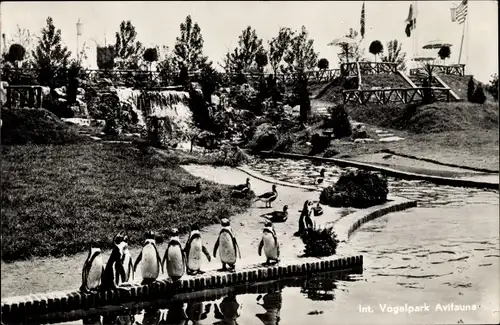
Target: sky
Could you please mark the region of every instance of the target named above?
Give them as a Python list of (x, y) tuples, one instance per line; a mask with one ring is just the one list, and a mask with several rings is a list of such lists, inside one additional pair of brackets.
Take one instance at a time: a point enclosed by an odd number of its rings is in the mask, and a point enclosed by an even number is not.
[[(51, 16), (56, 27), (61, 29), (63, 41), (75, 55), (77, 47), (76, 23), (79, 19), (83, 25), (83, 35), (79, 37), (79, 45), (85, 44), (91, 47), (87, 52), (88, 58), (85, 66), (96, 69), (96, 43), (101, 45), (114, 43), (114, 36), (122, 20), (131, 20), (138, 34), (137, 39), (147, 46), (166, 45), (172, 48), (179, 33), (179, 26), (189, 14), (200, 26), (204, 40), (204, 52), (213, 62), (221, 62), (227, 50), (236, 47), (239, 35), (249, 24), (266, 43), (278, 33), (280, 27), (289, 27), (298, 31), (303, 24), (307, 29), (320, 58), (328, 58), (331, 68), (338, 67), (338, 48), (326, 45), (334, 39), (344, 36), (351, 27), (359, 31), (362, 1), (164, 1), (139, 1), (52, 2), (46, 1), (42, 2), (2, 1), (1, 6), (1, 32), (6, 34), (7, 39), (16, 32), (18, 26), (40, 35), (40, 31), (46, 24), (46, 17)], [(498, 73), (498, 2), (490, 0), (469, 0), (469, 5), (461, 62), (467, 64), (466, 73), (475, 75), (478, 80), (488, 82), (492, 73)], [(450, 8), (460, 1), (417, 1), (417, 17), (416, 40), (417, 56), (437, 56), (437, 50), (422, 50), (422, 46), (435, 38), (451, 45), (451, 57), (445, 63), (458, 63), (463, 26), (451, 21)], [(397, 39), (403, 43), (403, 48), (411, 58), (413, 51), (413, 40), (405, 35), (405, 21), (412, 1), (366, 1), (365, 8), (366, 14), (365, 57), (372, 58), (367, 49), (371, 41), (379, 40), (385, 45), (388, 40)]]

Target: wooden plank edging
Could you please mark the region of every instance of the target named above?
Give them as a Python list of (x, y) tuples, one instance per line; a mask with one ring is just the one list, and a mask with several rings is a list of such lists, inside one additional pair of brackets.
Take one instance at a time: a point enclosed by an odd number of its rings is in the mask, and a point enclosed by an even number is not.
[(70, 312), (76, 310), (84, 310), (111, 305), (123, 304), (132, 302), (149, 301), (162, 298), (167, 299), (179, 294), (210, 289), (218, 289), (231, 286), (244, 285), (266, 281), (302, 276), (323, 272), (338, 271), (344, 271), (363, 268), (363, 256), (359, 255), (340, 258), (336, 255), (323, 258), (297, 258), (296, 262), (286, 263), (270, 266), (255, 265), (237, 271), (233, 273), (223, 272), (212, 274), (206, 274), (180, 280), (174, 283), (164, 279), (148, 285), (133, 284), (128, 287), (124, 287), (114, 291), (109, 290), (101, 292), (83, 293), (78, 291), (68, 292), (57, 292), (24, 296), (11, 301), (7, 297), (1, 305), (1, 311), (2, 319), (20, 321), (27, 316), (33, 317), (53, 313)]

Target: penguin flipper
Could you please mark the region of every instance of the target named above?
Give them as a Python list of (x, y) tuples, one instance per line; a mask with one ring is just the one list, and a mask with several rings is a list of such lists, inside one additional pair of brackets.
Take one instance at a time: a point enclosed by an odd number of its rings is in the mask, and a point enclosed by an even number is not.
[(216, 241), (215, 245), (214, 246), (213, 254), (214, 258), (216, 257), (216, 253), (219, 247), (219, 240), (220, 236), (219, 236)]
[(202, 246), (202, 251), (205, 255), (208, 261), (211, 262), (211, 257), (208, 250), (205, 246)]
[(86, 261), (82, 270), (82, 284), (80, 288), (80, 291), (87, 291), (88, 289), (87, 281), (88, 273), (88, 269), (89, 269), (87, 261)]
[(258, 251), (258, 255), (261, 256), (263, 245), (264, 247), (264, 242), (262, 239), (259, 244)]
[(136, 260), (134, 264), (133, 270), (135, 274), (138, 265), (140, 262), (142, 258), (142, 249)]
[(240, 260), (241, 258), (241, 254), (239, 246), (235, 237), (233, 235), (233, 244), (235, 248), (235, 250), (237, 250)]
[[(161, 257), (156, 247), (155, 245), (155, 247), (156, 257), (159, 264), (160, 264), (159, 269), (161, 269), (161, 273), (165, 272), (164, 271), (163, 263), (161, 259)], [(166, 258), (166, 254), (165, 252), (165, 256)]]
[(164, 266), (164, 264), (166, 268), (168, 265), (168, 252), (170, 245), (168, 245), (164, 255), (164, 257), (161, 263), (162, 265), (162, 271)]
[(130, 272), (132, 275), (132, 279), (134, 279), (134, 275), (132, 259), (130, 257), (129, 261), (128, 270), (129, 276), (130, 278)]
[(214, 316), (216, 319), (220, 319), (220, 320), (224, 319), (224, 315), (221, 313), (217, 304), (214, 304)]
[(117, 266), (117, 270), (122, 279), (122, 282), (125, 282), (123, 281), (126, 277), (126, 272), (123, 264), (119, 261), (114, 264)]

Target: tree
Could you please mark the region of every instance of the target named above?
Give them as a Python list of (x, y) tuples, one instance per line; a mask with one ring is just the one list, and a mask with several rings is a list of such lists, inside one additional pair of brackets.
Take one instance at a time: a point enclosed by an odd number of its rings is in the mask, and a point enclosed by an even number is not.
[[(359, 61), (361, 60), (364, 53), (363, 54), (364, 50), (360, 49), (359, 44), (340, 44), (338, 45), (341, 49), (341, 51), (338, 55), (340, 62), (347, 62), (352, 59), (355, 61)], [(352, 28), (350, 28), (349, 33), (345, 35), (346, 38), (350, 38), (356, 40), (358, 37), (358, 32)]]
[(148, 62), (150, 66), (150, 71), (152, 63), (158, 61), (158, 52), (157, 48), (148, 48), (144, 51), (143, 56), (144, 61)]
[(115, 44), (115, 52), (118, 65), (119, 68), (132, 69), (137, 69), (139, 65), (139, 61), (144, 50), (143, 46), (140, 41), (136, 41), (137, 33), (135, 29), (130, 20), (126, 21), (122, 21), (120, 25), (120, 30), (115, 35), (116, 39)]
[(29, 30), (21, 27), (17, 24), (17, 30), (13, 35), (8, 38), (5, 37), (5, 34), (2, 34), (4, 44), (5, 48), (9, 48), (14, 44), (18, 44), (22, 46), (26, 51), (23, 61), (23, 65), (27, 66), (31, 63), (33, 47), (36, 41), (35, 35)]
[(238, 47), (234, 49), (230, 56), (231, 68), (237, 72), (249, 72), (256, 68), (257, 63), (256, 58), (258, 54), (266, 53), (263, 47), (263, 41), (258, 36), (255, 30), (250, 27), (252, 26), (248, 26), (241, 32), (243, 33), (239, 36)]
[(473, 102), (475, 103), (482, 104), (486, 101), (486, 97), (484, 93), (483, 87), (480, 85), (478, 85), (478, 86), (474, 92), (473, 98)]
[(16, 43), (10, 46), (9, 49), (7, 56), (7, 61), (8, 61), (14, 64), (17, 62), (24, 60), (26, 52), (25, 48), (21, 45)]
[(323, 58), (318, 61), (318, 68), (321, 70), (325, 70), (329, 68), (329, 61), (325, 58)]
[(55, 80), (61, 71), (61, 68), (67, 67), (71, 53), (62, 43), (61, 30), (55, 28), (52, 17), (48, 17), (46, 21), (47, 26), (42, 29), (42, 35), (39, 39), (38, 45), (32, 53), (35, 67), (40, 68), (39, 81), (40, 85), (49, 85), (52, 89), (56, 84)]
[(493, 75), (492, 76), (492, 80), (490, 80), (490, 84), (488, 85), (487, 90), (494, 98), (496, 100), (498, 100), (498, 90), (499, 92), (498, 86), (499, 88), (498, 81), (498, 76), (499, 75), (495, 74)]
[(382, 57), (382, 62), (388, 62), (397, 63), (397, 68), (402, 71), (406, 70), (406, 53), (402, 51), (402, 44), (395, 39), (396, 40), (389, 41), (387, 44), (387, 56)]
[(438, 55), (441, 59), (445, 61), (446, 59), (450, 57), (451, 53), (451, 51), (450, 47), (445, 45), (441, 47), (438, 53)]
[(97, 46), (97, 56), (96, 54), (97, 65), (99, 69), (109, 70), (113, 69), (113, 68), (115, 64), (115, 58), (116, 54), (114, 45), (108, 45), (107, 47)]
[(165, 85), (169, 85), (172, 83), (179, 70), (176, 62), (174, 54), (171, 52), (167, 46), (163, 46), (163, 59), (158, 63), (157, 68), (159, 72), (159, 77)]
[(288, 71), (300, 73), (313, 69), (317, 64), (318, 53), (314, 52), (314, 40), (309, 38), (308, 32), (303, 25), (300, 33), (295, 33), (295, 35), (292, 39), (289, 49), (285, 52), (284, 60), (288, 66)]
[(289, 48), (291, 44), (292, 39), (295, 33), (289, 28), (281, 27), (277, 37), (273, 38), (269, 42), (269, 58), (270, 64), (274, 74), (277, 74), (283, 59), (284, 55)]
[(194, 25), (190, 15), (188, 15), (184, 23), (181, 23), (180, 28), (181, 36), (177, 37), (173, 52), (178, 65), (180, 69), (184, 69), (188, 72), (199, 71), (207, 62), (208, 58), (203, 55), (203, 48), (204, 42), (199, 25), (195, 21)]
[(467, 98), (469, 102), (473, 102), (474, 101), (475, 83), (473, 77), (471, 76), (468, 83), (467, 96)]
[(377, 55), (378, 55), (383, 52), (383, 47), (382, 43), (378, 40), (376, 40), (372, 42), (369, 47), (369, 52), (375, 56), (375, 63), (376, 61)]
[(265, 65), (266, 67), (268, 63), (268, 59), (267, 54), (263, 48), (262, 51), (258, 52), (255, 57), (255, 62), (259, 71), (259, 73), (263, 73), (264, 71)]

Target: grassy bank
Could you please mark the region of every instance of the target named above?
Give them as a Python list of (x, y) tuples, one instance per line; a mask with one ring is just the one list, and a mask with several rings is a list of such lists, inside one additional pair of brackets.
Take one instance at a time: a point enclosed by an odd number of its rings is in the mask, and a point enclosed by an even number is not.
[[(230, 191), (228, 187), (201, 180), (190, 175), (178, 165), (186, 159), (175, 158), (174, 154), (163, 156), (150, 151), (138, 150), (133, 145), (119, 145), (86, 144), (78, 145), (49, 146), (45, 145), (3, 146), (1, 171), (2, 183), (2, 259), (7, 262), (37, 256), (55, 256), (68, 255), (87, 250), (89, 244), (107, 249), (118, 230), (127, 231), (132, 245), (141, 243), (143, 233), (147, 230), (154, 230), (163, 238), (168, 227), (176, 227), (185, 230), (194, 221), (202, 226), (217, 222), (216, 217), (227, 217), (245, 210), (251, 203), (247, 200), (236, 200), (229, 197)], [(197, 181), (201, 182), (203, 193), (196, 195), (182, 193), (182, 185), (194, 185)]]

